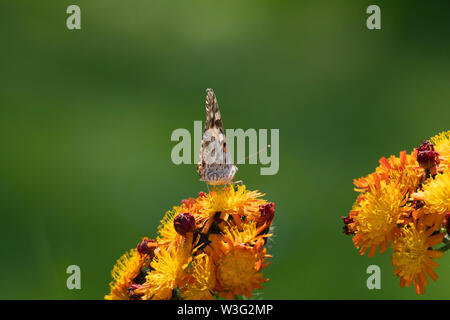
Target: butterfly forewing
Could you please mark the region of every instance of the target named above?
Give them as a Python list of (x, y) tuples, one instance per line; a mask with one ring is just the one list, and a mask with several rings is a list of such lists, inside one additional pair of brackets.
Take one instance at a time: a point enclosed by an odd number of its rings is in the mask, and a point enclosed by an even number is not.
[(210, 184), (216, 185), (226, 184), (232, 180), (237, 169), (232, 163), (229, 151), (226, 146), (226, 142), (224, 130), (220, 112), (218, 105), (217, 99), (212, 89), (207, 89), (206, 102), (206, 118), (205, 127), (203, 133), (201, 148), (199, 158), (199, 162), (197, 166), (197, 170), (200, 176), (200, 180), (204, 181)]

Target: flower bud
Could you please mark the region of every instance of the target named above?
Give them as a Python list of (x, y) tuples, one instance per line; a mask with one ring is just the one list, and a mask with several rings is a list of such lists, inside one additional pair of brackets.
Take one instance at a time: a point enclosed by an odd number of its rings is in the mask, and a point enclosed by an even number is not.
[(341, 218), (343, 221), (345, 225), (343, 228), (343, 230), (344, 234), (349, 235), (355, 234), (353, 233), (355, 232), (351, 230), (348, 225), (354, 222), (352, 218), (348, 216), (342, 216)]
[(426, 170), (432, 169), (435, 165), (439, 164), (439, 154), (434, 149), (434, 145), (428, 141), (423, 142), (417, 149), (417, 160), (420, 166)]
[(344, 224), (348, 225), (348, 224), (353, 222), (353, 219), (348, 216), (342, 216), (341, 219), (343, 220)]
[(271, 202), (264, 205), (262, 204), (259, 206), (260, 216), (258, 223), (260, 225), (267, 223), (269, 226), (272, 222), (274, 217), (275, 208), (275, 204), (272, 202)]
[(154, 255), (154, 250), (156, 249), (157, 245), (157, 243), (152, 239), (144, 238), (137, 246), (137, 250), (142, 256), (142, 254), (146, 254), (153, 258)]
[(444, 216), (444, 221), (443, 219), (442, 225), (445, 229), (446, 228), (448, 234), (450, 234), (450, 212), (446, 212)]
[(176, 216), (174, 220), (174, 227), (177, 233), (183, 236), (184, 236), (189, 232), (194, 232), (196, 228), (194, 215), (193, 217), (189, 212), (186, 213), (181, 213)]

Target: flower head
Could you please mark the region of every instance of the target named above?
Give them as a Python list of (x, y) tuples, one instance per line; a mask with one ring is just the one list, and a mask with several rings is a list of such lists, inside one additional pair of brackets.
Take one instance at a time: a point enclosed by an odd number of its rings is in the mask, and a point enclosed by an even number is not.
[(144, 264), (148, 257), (144, 254), (140, 254), (136, 249), (133, 249), (123, 255), (118, 259), (116, 264), (113, 268), (111, 274), (114, 280), (110, 284), (110, 294), (105, 296), (105, 299), (110, 300), (127, 300), (131, 298), (129, 288), (135, 285), (135, 280), (139, 275)]
[(189, 300), (212, 300), (214, 297), (213, 293), (214, 291), (214, 287), (216, 282), (215, 267), (212, 261), (208, 255), (204, 254), (200, 254), (195, 257), (192, 266), (191, 278), (187, 281), (187, 285), (181, 289), (181, 295), (184, 299)]
[(432, 247), (442, 242), (444, 234), (438, 234), (432, 235), (432, 229), (427, 229), (422, 225), (416, 225), (412, 223), (402, 227), (400, 236), (395, 239), (392, 246), (394, 251), (392, 261), (394, 268), (394, 274), (400, 277), (400, 287), (406, 286), (409, 287), (413, 281), (417, 294), (421, 294), (425, 293), (425, 287), (428, 282), (427, 275), (435, 281), (438, 277), (433, 270), (438, 266), (437, 262), (432, 259), (442, 257), (442, 252), (430, 249)]
[(242, 217), (257, 219), (260, 215), (259, 206), (266, 203), (266, 201), (259, 198), (264, 195), (256, 191), (247, 191), (245, 185), (233, 187), (231, 184), (223, 188), (215, 188), (208, 194), (198, 199), (199, 215), (199, 220), (204, 222), (203, 233), (208, 232), (211, 225), (214, 221), (214, 217), (219, 213), (219, 218), (223, 221), (227, 221), (230, 216), (231, 216), (236, 224), (240, 224)]
[(136, 292), (142, 294), (142, 299), (165, 300), (172, 298), (172, 291), (179, 286), (183, 286), (187, 276), (186, 270), (192, 259), (193, 250), (192, 237), (185, 238), (180, 236), (172, 246), (166, 248), (164, 247), (156, 254), (153, 260), (150, 264), (152, 270), (146, 275), (145, 282), (140, 289), (136, 290)]
[(269, 280), (264, 279), (261, 270), (269, 264), (264, 261), (270, 256), (266, 254), (264, 246), (264, 241), (262, 237), (257, 235), (249, 229), (240, 232), (235, 228), (230, 228), (222, 235), (211, 234), (210, 239), (211, 243), (205, 250), (213, 259), (216, 270), (216, 284), (215, 288), (220, 296), (228, 299), (232, 299), (237, 295), (245, 295), (252, 298), (252, 291), (258, 288), (262, 288), (261, 284)]
[(450, 171), (446, 171), (442, 174), (437, 174), (434, 178), (430, 178), (423, 186), (423, 191), (425, 206), (429, 211), (442, 215), (449, 211), (450, 211)]
[(377, 187), (359, 197), (349, 217), (354, 221), (348, 224), (350, 231), (354, 232), (353, 242), (358, 249), (359, 247), (361, 256), (370, 248), (368, 256), (373, 256), (379, 245), (381, 254), (386, 250), (388, 242), (392, 240), (394, 232), (396, 231), (398, 220), (403, 212), (407, 210), (405, 194), (406, 194), (406, 189), (400, 189), (393, 183), (387, 184), (380, 180), (376, 185)]

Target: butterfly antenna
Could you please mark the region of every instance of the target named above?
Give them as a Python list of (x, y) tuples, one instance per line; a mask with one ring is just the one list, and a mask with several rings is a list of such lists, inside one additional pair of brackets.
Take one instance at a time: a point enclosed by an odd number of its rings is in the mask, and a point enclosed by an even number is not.
[[(246, 161), (247, 160), (255, 156), (260, 154), (261, 152), (271, 148), (271, 145), (268, 145), (258, 151), (250, 155), (243, 159), (244, 160)], [(241, 158), (238, 162), (238, 163), (241, 162)]]

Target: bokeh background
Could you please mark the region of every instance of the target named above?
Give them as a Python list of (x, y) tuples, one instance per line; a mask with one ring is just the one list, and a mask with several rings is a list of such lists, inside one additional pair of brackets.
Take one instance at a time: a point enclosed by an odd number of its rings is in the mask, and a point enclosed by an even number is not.
[[(181, 200), (207, 188), (198, 179), (194, 165), (175, 165), (170, 161), (172, 131), (177, 128), (193, 129), (193, 120), (204, 120), (205, 87), (215, 88), (226, 128), (280, 128), (280, 170), (276, 176), (259, 176), (259, 165), (241, 165), (237, 176), (250, 188), (262, 190), (276, 205), (276, 236), (272, 246), (273, 262), (263, 273), (271, 279), (265, 286), (263, 299), (450, 299), (450, 253), (439, 260), (438, 281), (429, 285), (425, 296), (416, 297), (414, 289), (401, 289), (389, 263), (391, 252), (371, 258), (359, 256), (349, 237), (342, 234), (340, 217), (347, 214), (355, 198), (351, 179), (370, 173), (380, 157), (415, 148), (422, 140), (450, 127), (450, 35), (449, 3), (444, 1), (237, 1), (181, 1), (119, 0), (33, 1), (2, 0), (0, 7), (0, 215), (0, 299), (101, 299), (108, 290), (110, 271), (116, 260), (145, 236), (154, 236), (163, 213)], [(82, 30), (70, 32), (66, 27), (66, 7), (72, 3), (81, 6)], [(381, 7), (382, 31), (370, 31), (365, 27), (367, 5), (377, 4)], [(375, 263), (382, 269), (382, 290), (368, 290), (366, 268)], [(66, 267), (72, 264), (81, 266), (81, 290), (66, 289)]]

